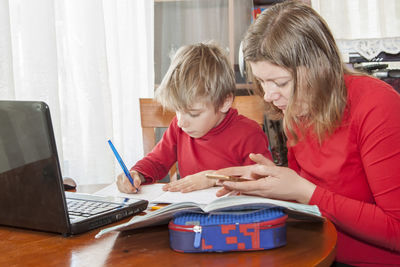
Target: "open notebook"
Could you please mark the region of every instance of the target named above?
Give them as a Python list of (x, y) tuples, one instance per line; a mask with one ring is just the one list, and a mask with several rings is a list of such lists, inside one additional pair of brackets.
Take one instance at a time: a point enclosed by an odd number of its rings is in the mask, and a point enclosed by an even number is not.
[(58, 233), (66, 235), (81, 233), (116, 221), (146, 209), (148, 202), (140, 199), (115, 197), (103, 197), (86, 194), (69, 193), (65, 194), (50, 114), (49, 107), (44, 102), (32, 101), (0, 101), (0, 224), (4, 225)]

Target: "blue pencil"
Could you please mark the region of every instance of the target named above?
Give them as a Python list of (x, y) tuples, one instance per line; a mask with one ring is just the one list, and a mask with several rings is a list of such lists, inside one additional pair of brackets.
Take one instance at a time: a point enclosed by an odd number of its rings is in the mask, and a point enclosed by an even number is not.
[(136, 190), (137, 193), (138, 189), (138, 188), (135, 187), (133, 179), (130, 174), (130, 173), (127, 168), (119, 154), (111, 141), (112, 140), (108, 140), (108, 144), (109, 144), (116, 158), (119, 163), (125, 174), (129, 180), (130, 182)]

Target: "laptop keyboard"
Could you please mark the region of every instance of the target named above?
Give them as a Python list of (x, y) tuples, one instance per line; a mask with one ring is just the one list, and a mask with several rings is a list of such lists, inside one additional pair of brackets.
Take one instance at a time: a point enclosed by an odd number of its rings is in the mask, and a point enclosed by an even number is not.
[(110, 210), (114, 209), (121, 206), (121, 205), (114, 203), (103, 202), (97, 201), (93, 201), (74, 199), (67, 199), (67, 203), (69, 216), (71, 220), (72, 220), (77, 217), (89, 217)]

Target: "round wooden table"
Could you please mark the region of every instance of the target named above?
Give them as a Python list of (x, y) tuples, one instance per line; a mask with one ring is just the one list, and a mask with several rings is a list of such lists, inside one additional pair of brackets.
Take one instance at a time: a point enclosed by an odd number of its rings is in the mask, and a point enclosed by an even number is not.
[(322, 222), (288, 221), (287, 228), (287, 245), (279, 248), (261, 251), (214, 253), (181, 253), (173, 251), (169, 246), (169, 237), (167, 225), (134, 230), (123, 232), (111, 232), (97, 239), (94, 237), (100, 229), (94, 230), (87, 233), (75, 236), (65, 237), (56, 234), (33, 231), (8, 227), (0, 227), (0, 266), (144, 266), (148, 267), (155, 266), (258, 266), (330, 266), (334, 259), (337, 235), (334, 225), (329, 221)]

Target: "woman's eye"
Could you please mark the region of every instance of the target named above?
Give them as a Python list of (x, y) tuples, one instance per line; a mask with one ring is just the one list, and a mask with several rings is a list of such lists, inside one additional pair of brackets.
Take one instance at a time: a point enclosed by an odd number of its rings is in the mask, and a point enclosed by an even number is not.
[(197, 117), (201, 114), (199, 113), (194, 113), (196, 114), (190, 113), (189, 112), (189, 116), (192, 117)]
[(278, 84), (276, 85), (279, 87), (283, 87), (287, 85), (288, 83), (288, 81), (286, 81), (286, 82)]

